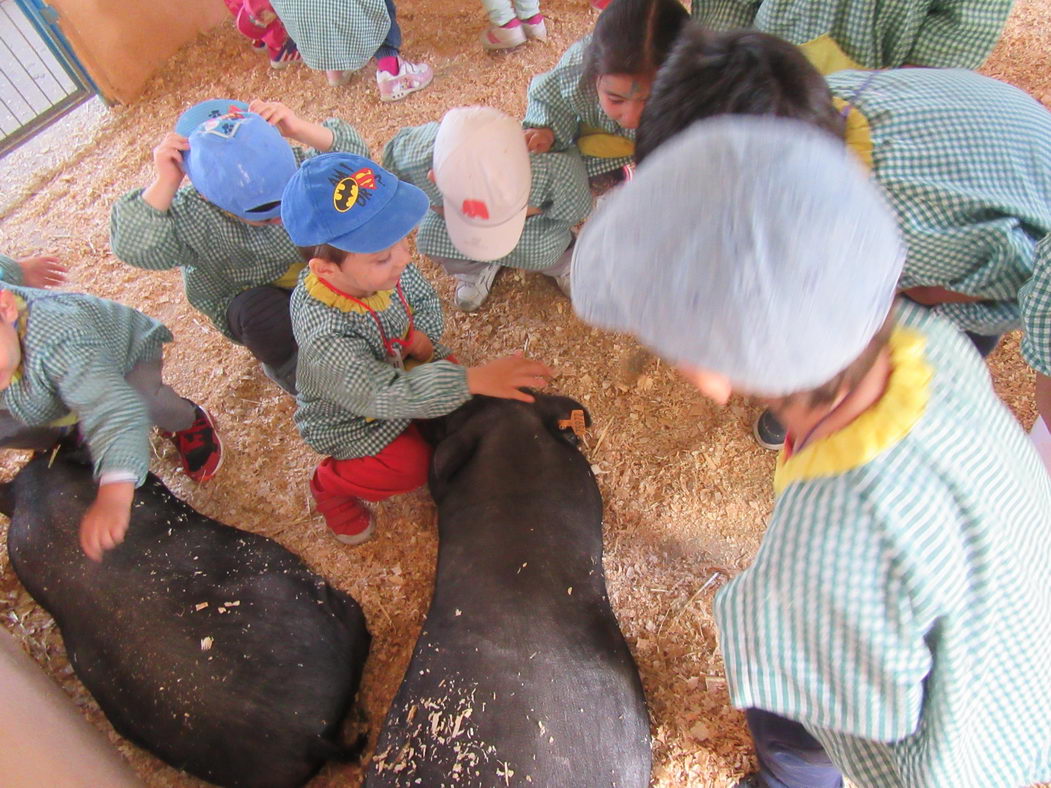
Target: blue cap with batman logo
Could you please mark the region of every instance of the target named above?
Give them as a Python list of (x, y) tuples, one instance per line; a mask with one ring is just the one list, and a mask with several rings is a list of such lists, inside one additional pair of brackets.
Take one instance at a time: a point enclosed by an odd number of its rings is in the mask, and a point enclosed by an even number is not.
[(429, 199), (420, 189), (399, 179), (369, 159), (349, 153), (330, 153), (317, 156), (306, 161), (287, 183), (282, 197), (281, 214), (286, 230), (297, 246), (328, 244), (347, 252), (372, 253), (391, 247), (411, 232), (423, 217), (429, 206)]

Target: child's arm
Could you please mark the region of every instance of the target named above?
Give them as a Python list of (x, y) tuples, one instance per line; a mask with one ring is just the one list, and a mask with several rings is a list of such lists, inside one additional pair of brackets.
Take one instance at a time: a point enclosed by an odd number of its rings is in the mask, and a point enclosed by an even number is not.
[(0, 280), (10, 284), (38, 288), (46, 288), (61, 285), (66, 281), (67, 268), (59, 262), (57, 257), (49, 256), (38, 256), (23, 258), (16, 260), (0, 254)]
[(912, 48), (905, 61), (905, 65), (953, 67), (975, 69), (980, 67), (997, 42), (1012, 6), (1011, 0), (937, 0), (930, 5), (926, 19), (921, 25)]
[(135, 485), (133, 481), (116, 481), (99, 485), (96, 498), (86, 511), (81, 521), (80, 534), (80, 543), (83, 551), (91, 560), (102, 561), (103, 551), (111, 549), (122, 542), (130, 522), (130, 511), (134, 495)]
[[(361, 156), (370, 157), (368, 147), (353, 126), (337, 119), (331, 118), (320, 124), (304, 120), (283, 103), (264, 101), (257, 99), (250, 103), (249, 110), (258, 114), (274, 126), (284, 137), (321, 153), (334, 151), (354, 153)], [(306, 157), (311, 154), (300, 154)]]
[(543, 192), (538, 195), (531, 195), (531, 200), (535, 198), (543, 207), (542, 214), (549, 219), (573, 226), (585, 220), (591, 211), (593, 201), (583, 160), (579, 154), (575, 152), (551, 153), (536, 159), (534, 167), (543, 166), (546, 174), (543, 185)]
[(573, 99), (579, 99), (579, 82), (584, 51), (591, 37), (586, 37), (570, 47), (552, 70), (534, 77), (530, 82), (526, 112), (523, 124), (526, 129), (527, 143), (531, 152), (545, 152), (549, 150), (563, 150), (571, 146), (576, 138), (580, 122), (579, 112), (573, 105)]

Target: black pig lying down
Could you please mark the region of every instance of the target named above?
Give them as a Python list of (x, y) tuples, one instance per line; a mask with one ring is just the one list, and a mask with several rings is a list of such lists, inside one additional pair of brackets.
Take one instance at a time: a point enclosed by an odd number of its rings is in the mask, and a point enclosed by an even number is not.
[(648, 787), (651, 762), (648, 715), (637, 669), (609, 605), (602, 566), (602, 501), (587, 459), (576, 448), (574, 435), (557, 424), (581, 405), (564, 397), (538, 395), (535, 405), (477, 397), (445, 419), (445, 435), (435, 446), (429, 486), (438, 505), (440, 546), (435, 592), (406, 676), (387, 716), (365, 786), (526, 786), (545, 788)]
[(79, 521), (96, 493), (90, 467), (60, 452), (50, 469), (47, 456), (37, 455), (0, 492), (0, 510), (12, 518), (7, 541), (11, 564), (27, 591), (55, 617), (76, 673), (120, 734), (171, 764), (209, 781), (228, 786), (294, 786), (306, 782), (328, 758), (353, 754), (339, 743), (341, 724), (355, 696), (370, 640), (359, 604), (310, 571), (299, 558), (271, 540), (218, 523), (178, 501), (152, 473), (136, 494), (126, 541), (95, 564), (82, 553), (78, 540)]

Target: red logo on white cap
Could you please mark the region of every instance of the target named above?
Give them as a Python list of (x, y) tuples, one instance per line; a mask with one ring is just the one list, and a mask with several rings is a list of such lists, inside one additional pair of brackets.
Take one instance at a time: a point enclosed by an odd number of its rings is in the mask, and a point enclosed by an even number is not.
[(472, 218), (489, 220), (489, 214), (487, 206), (485, 202), (481, 200), (468, 200), (463, 200), (462, 207), (462, 213), (466, 216)]

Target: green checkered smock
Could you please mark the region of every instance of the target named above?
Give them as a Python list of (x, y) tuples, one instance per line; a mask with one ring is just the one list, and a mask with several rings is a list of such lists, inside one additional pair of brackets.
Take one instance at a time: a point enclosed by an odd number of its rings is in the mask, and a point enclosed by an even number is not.
[[(530, 158), (532, 177), (529, 205), (539, 209), (542, 213), (527, 217), (519, 243), (508, 255), (492, 262), (500, 265), (528, 270), (543, 270), (554, 266), (572, 241), (571, 228), (584, 220), (590, 212), (592, 200), (583, 161), (574, 149), (561, 153), (532, 154)], [(440, 124), (433, 122), (421, 126), (402, 128), (387, 145), (383, 154), (383, 166), (393, 172), (397, 177), (422, 189), (434, 207), (443, 206), (442, 194), (426, 175), (432, 166), (434, 141)], [(470, 259), (456, 248), (449, 237), (444, 216), (429, 210), (419, 226), (416, 242), (421, 253), (431, 256), (465, 260)]]
[[(635, 130), (623, 128), (605, 114), (600, 105), (594, 84), (583, 84), (581, 80), (586, 51), (591, 39), (589, 34), (569, 47), (552, 70), (536, 76), (530, 82), (526, 112), (523, 124), (524, 128), (550, 128), (555, 137), (551, 150), (556, 152), (571, 149), (577, 141), (581, 126), (590, 127), (635, 141)], [(616, 170), (632, 162), (632, 157), (604, 158), (583, 156), (589, 177)]]
[(705, 27), (720, 30), (753, 27), (797, 44), (804, 44), (827, 33), (858, 64), (871, 68), (887, 68), (908, 65), (942, 67), (977, 68), (982, 64), (997, 42), (1012, 5), (1011, 0), (820, 0), (692, 0), (692, 16)]
[[(1011, 788), (1051, 780), (1051, 583), (1051, 480), (1026, 435), (992, 389), (987, 371), (964, 337), (946, 322), (914, 305), (903, 308), (899, 323), (921, 333), (920, 354), (934, 375), (904, 397), (930, 395), (913, 426), (870, 459), (833, 474), (797, 473), (782, 487), (755, 563), (718, 593), (715, 610), (732, 702), (739, 708), (759, 708), (802, 723), (849, 779), (862, 788)], [(833, 435), (815, 441), (778, 468), (781, 475), (797, 460), (812, 469), (834, 459)], [(894, 422), (893, 408), (870, 425), (877, 434)]]
[(373, 56), (386, 37), (392, 24), (384, 0), (271, 0), (271, 5), (283, 23), (290, 37), (295, 41), (305, 63), (312, 69), (356, 71), (364, 66)]
[[(128, 264), (151, 271), (181, 267), (188, 302), (211, 320), (214, 326), (228, 338), (232, 339), (227, 320), (227, 310), (234, 297), (245, 290), (271, 283), (282, 277), (292, 265), (303, 261), (282, 225), (252, 226), (226, 213), (203, 198), (191, 184), (179, 190), (167, 212), (157, 211), (141, 199), (142, 189), (133, 190), (118, 200), (111, 212), (111, 246), (115, 255)], [(331, 117), (322, 124), (335, 134), (332, 150), (370, 156), (367, 146), (353, 126)], [(314, 150), (293, 146), (298, 163), (317, 154)]]
[[(450, 412), (469, 399), (465, 367), (444, 360), (451, 352), (439, 343), (444, 323), (438, 296), (413, 264), (408, 265), (401, 278), (401, 285), (414, 319), (416, 329), (426, 334), (435, 347), (435, 360), (404, 372), (388, 362), (381, 334), (372, 315), (328, 305), (310, 295), (304, 285), (305, 272), (291, 298), (291, 315), (294, 333), (299, 346), (297, 373), (298, 408), (294, 418), (303, 440), (317, 452), (340, 460), (375, 455), (401, 434), (414, 419), (434, 418)], [(391, 292), (390, 307), (375, 313), (388, 340), (406, 337), (410, 320), (396, 292)]]
[(843, 71), (826, 77), (833, 94), (856, 107), (868, 121), (872, 139), (874, 175), (890, 198), (909, 248), (901, 284), (903, 288), (932, 285), (988, 300), (969, 304), (944, 304), (935, 309), (964, 329), (991, 335), (1021, 326), (1026, 330), (1021, 349), (1026, 362), (1043, 375), (1051, 375), (1051, 240), (1046, 239), (1051, 230), (1051, 114), (1027, 94), (1007, 84), (964, 70), (909, 69), (885, 72)]
[(152, 425), (146, 405), (124, 376), (139, 363), (161, 358), (163, 344), (173, 339), (165, 326), (142, 313), (115, 302), (85, 294), (60, 292), (17, 286), (22, 280), (21, 270), (11, 258), (0, 256), (0, 275), (3, 285), (25, 301), (26, 307), (22, 351), (21, 377), (0, 394), (0, 406), (27, 426), (43, 426), (75, 412), (93, 461), (96, 478), (107, 472), (135, 473), (138, 485), (144, 481), (150, 460), (149, 435)]

